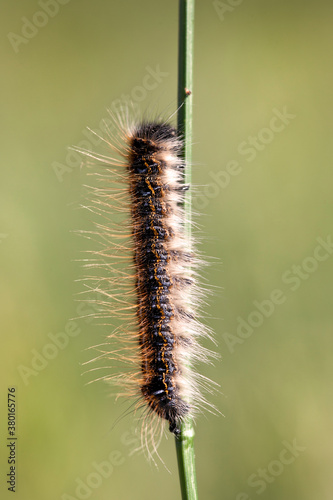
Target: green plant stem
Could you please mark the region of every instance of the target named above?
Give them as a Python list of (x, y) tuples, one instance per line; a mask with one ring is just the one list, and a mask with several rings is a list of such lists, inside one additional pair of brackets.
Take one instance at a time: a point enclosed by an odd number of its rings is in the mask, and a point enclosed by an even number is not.
[[(184, 141), (183, 156), (185, 163), (185, 176), (184, 180), (185, 184), (191, 184), (192, 140), (192, 121), (193, 77), (193, 40), (194, 18), (194, 0), (179, 0), (179, 43), (178, 66), (178, 130), (182, 133)], [(188, 418), (182, 423), (180, 430), (180, 434), (176, 439), (176, 446), (178, 466), (182, 496), (183, 500), (198, 500), (195, 466), (194, 442), (194, 431), (192, 419)], [(184, 208), (185, 212), (185, 232), (189, 245), (191, 241), (191, 191), (190, 189), (185, 192)]]
[(195, 466), (194, 443), (194, 430), (192, 421), (188, 419), (183, 422), (180, 435), (175, 439), (176, 443), (176, 447), (178, 466), (182, 497), (183, 500), (197, 500), (198, 498)]

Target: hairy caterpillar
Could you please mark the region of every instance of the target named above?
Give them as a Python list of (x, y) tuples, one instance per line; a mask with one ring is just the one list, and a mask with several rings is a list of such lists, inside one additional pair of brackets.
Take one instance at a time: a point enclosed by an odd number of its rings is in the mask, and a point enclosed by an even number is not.
[[(163, 430), (161, 423), (167, 421), (171, 432), (178, 436), (180, 424), (187, 415), (193, 416), (200, 407), (207, 404), (201, 393), (201, 388), (209, 389), (209, 381), (194, 371), (193, 366), (199, 361), (208, 361), (213, 353), (198, 344), (198, 337), (211, 334), (198, 320), (203, 291), (197, 284), (197, 270), (202, 261), (193, 251), (193, 242), (188, 240), (184, 233), (185, 216), (182, 204), (188, 186), (184, 185), (184, 163), (180, 155), (183, 145), (181, 135), (169, 124), (160, 120), (143, 120), (137, 123), (131, 123), (126, 113), (113, 119), (118, 128), (117, 136), (107, 130), (107, 137), (101, 138), (108, 153), (103, 155), (80, 150), (92, 160), (93, 175), (97, 176), (98, 185), (90, 189), (92, 203), (88, 208), (103, 217), (105, 221), (96, 223), (96, 231), (91, 232), (100, 240), (100, 249), (93, 252), (95, 258), (86, 265), (101, 269), (100, 278), (92, 278), (94, 283), (87, 288), (99, 293), (99, 316), (106, 318), (122, 317), (126, 323), (110, 334), (110, 344), (114, 339), (122, 345), (102, 351), (102, 355), (116, 362), (120, 360), (128, 364), (129, 371), (101, 377), (122, 388), (121, 395), (137, 397), (135, 409), (143, 409), (143, 438), (146, 443), (152, 442), (155, 452), (157, 445), (156, 433)], [(113, 158), (115, 152), (120, 158)]]

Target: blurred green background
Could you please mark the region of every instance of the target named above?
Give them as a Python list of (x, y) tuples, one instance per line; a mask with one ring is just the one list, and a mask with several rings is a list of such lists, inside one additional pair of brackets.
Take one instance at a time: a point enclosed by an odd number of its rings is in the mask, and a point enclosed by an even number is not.
[[(215, 259), (204, 274), (214, 292), (207, 307), (207, 322), (214, 330), (222, 360), (213, 367), (202, 367), (202, 373), (221, 384), (221, 393), (210, 398), (224, 416), (203, 415), (196, 420), (196, 448), (199, 496), (208, 499), (331, 500), (333, 496), (332, 313), (332, 172), (333, 4), (328, 1), (250, 1), (198, 2), (196, 6), (194, 112), (194, 205), (200, 216), (202, 251)], [(135, 444), (131, 415), (119, 420), (128, 406), (109, 397), (109, 389), (104, 383), (86, 384), (95, 377), (82, 364), (92, 356), (86, 349), (104, 340), (107, 330), (83, 320), (69, 321), (79, 315), (75, 294), (82, 289), (77, 280), (85, 274), (77, 261), (88, 244), (72, 232), (89, 226), (89, 216), (79, 208), (87, 179), (67, 147), (92, 140), (85, 128), (98, 129), (107, 109), (127, 95), (142, 108), (170, 113), (176, 110), (177, 46), (177, 2), (65, 1), (52, 2), (20, 1), (2, 2), (1, 29), (1, 193), (0, 252), (2, 261), (1, 296), (0, 498), (11, 498), (5, 484), (7, 471), (6, 426), (7, 387), (16, 386), (18, 429), (17, 500), (130, 499), (180, 498), (173, 438), (164, 439), (159, 452), (171, 474), (161, 464), (157, 470), (140, 455), (129, 456)], [(67, 330), (68, 345), (55, 349), (51, 336)], [(113, 460), (113, 470), (104, 468), (105, 479), (97, 471), (99, 463)], [(44, 352), (49, 358), (33, 359)]]

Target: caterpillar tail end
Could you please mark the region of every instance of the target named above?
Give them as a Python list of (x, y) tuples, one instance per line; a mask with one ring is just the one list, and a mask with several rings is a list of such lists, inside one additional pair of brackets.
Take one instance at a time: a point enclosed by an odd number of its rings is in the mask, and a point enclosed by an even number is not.
[(171, 422), (169, 422), (169, 431), (175, 435), (177, 438), (180, 435), (181, 431), (179, 427), (179, 422), (173, 421)]

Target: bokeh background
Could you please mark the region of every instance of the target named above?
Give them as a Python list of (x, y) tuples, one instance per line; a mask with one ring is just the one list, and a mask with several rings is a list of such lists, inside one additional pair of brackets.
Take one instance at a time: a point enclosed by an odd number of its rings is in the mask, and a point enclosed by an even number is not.
[[(202, 373), (218, 382), (222, 390), (210, 398), (224, 416), (202, 415), (196, 423), (196, 453), (200, 498), (238, 500), (261, 499), (331, 500), (333, 495), (332, 312), (332, 172), (333, 4), (328, 1), (235, 1), (215, 2), (196, 1), (194, 111), (194, 205), (200, 216), (201, 251), (214, 258), (204, 274), (213, 290), (206, 309), (206, 323), (214, 329), (222, 359), (213, 366), (202, 367)], [(78, 260), (90, 243), (74, 234), (74, 230), (89, 228), (89, 216), (80, 208), (87, 179), (76, 157), (66, 149), (72, 145), (97, 147), (85, 127), (99, 130), (108, 108), (128, 97), (143, 110), (152, 109), (169, 114), (176, 110), (177, 60), (177, 1), (45, 1), (20, 0), (2, 3), (0, 48), (2, 65), (1, 90), (1, 211), (0, 230), (1, 236), (0, 497), (11, 498), (5, 484), (7, 471), (6, 426), (7, 387), (17, 387), (18, 446), (17, 500), (130, 499), (180, 498), (173, 438), (164, 439), (159, 452), (170, 472), (161, 464), (157, 470), (140, 455), (129, 456), (136, 443), (132, 416), (121, 418), (128, 406), (109, 397), (109, 388), (103, 383), (87, 384), (96, 375), (84, 373), (83, 363), (92, 356), (86, 349), (104, 340), (107, 330), (86, 320), (72, 320), (81, 314), (76, 299), (82, 285), (78, 281), (84, 273)], [(104, 468), (104, 477), (97, 473), (98, 463), (114, 461), (113, 470)], [(69, 342), (58, 349), (52, 339), (61, 337)]]

